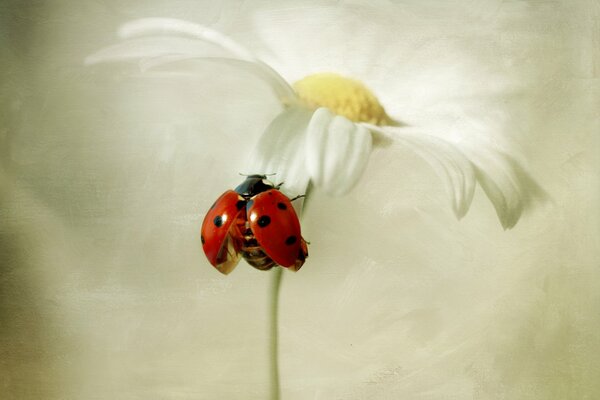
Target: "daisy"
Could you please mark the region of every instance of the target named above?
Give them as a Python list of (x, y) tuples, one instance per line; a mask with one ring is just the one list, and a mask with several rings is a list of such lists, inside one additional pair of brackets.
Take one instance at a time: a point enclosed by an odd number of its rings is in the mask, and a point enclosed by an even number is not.
[(390, 116), (375, 94), (363, 82), (332, 72), (311, 74), (291, 84), (280, 74), (241, 45), (225, 35), (208, 27), (185, 21), (163, 18), (145, 18), (126, 23), (118, 31), (121, 42), (98, 51), (86, 59), (87, 64), (123, 61), (137, 61), (142, 71), (191, 59), (222, 63), (245, 71), (265, 81), (281, 104), (283, 110), (267, 127), (249, 158), (246, 172), (254, 174), (276, 174), (278, 180), (286, 183), (283, 189), (290, 194), (304, 193), (312, 186), (335, 196), (345, 195), (356, 185), (363, 173), (374, 148), (408, 148), (426, 161), (440, 176), (449, 194), (451, 207), (457, 218), (462, 218), (470, 209), (476, 184), (480, 185), (495, 208), (502, 226), (506, 229), (512, 228), (526, 209), (542, 194), (541, 190), (521, 165), (498, 146), (482, 139), (454, 140), (413, 127), (406, 127)]
[[(384, 151), (408, 150), (423, 158), (436, 172), (447, 189), (454, 214), (460, 219), (469, 211), (476, 186), (480, 185), (495, 208), (504, 229), (513, 228), (523, 212), (543, 193), (522, 166), (502, 147), (488, 138), (449, 135), (443, 128), (437, 131), (416, 124), (410, 127), (400, 122), (404, 110), (396, 110), (388, 92), (375, 93), (359, 80), (337, 73), (334, 68), (318, 73), (299, 72), (298, 67), (274, 69), (237, 42), (213, 29), (193, 23), (174, 19), (151, 18), (132, 21), (122, 26), (118, 32), (121, 41), (97, 52), (86, 59), (87, 64), (128, 61), (137, 61), (142, 71), (193, 61), (214, 62), (237, 68), (264, 81), (281, 105), (281, 111), (267, 127), (248, 157), (245, 174), (276, 174), (277, 182), (285, 182), (281, 189), (293, 196), (305, 193), (313, 187), (334, 196), (341, 196), (352, 190), (360, 179), (375, 148)], [(271, 399), (280, 397), (278, 358), (278, 308), (281, 283), (281, 267), (272, 276), (270, 308)], [(286, 53), (277, 52), (283, 59)]]

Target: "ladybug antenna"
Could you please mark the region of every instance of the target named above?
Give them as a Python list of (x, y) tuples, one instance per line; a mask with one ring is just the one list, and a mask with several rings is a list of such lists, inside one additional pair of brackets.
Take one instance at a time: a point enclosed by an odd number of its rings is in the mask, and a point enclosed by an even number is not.
[(295, 196), (295, 197), (290, 199), (290, 201), (292, 201), (297, 200), (297, 199), (306, 197), (306, 195), (297, 195), (299, 196)]

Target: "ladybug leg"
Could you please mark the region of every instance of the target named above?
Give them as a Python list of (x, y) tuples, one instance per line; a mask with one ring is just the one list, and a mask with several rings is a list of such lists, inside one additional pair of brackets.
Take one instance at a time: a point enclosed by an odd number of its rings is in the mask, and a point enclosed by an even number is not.
[(276, 184), (274, 188), (278, 190), (280, 189), (280, 188), (284, 183), (285, 182), (281, 182), (277, 184), (277, 186)]
[(299, 195), (295, 197), (290, 199), (290, 201), (292, 201), (297, 200), (297, 199), (306, 197), (306, 195)]

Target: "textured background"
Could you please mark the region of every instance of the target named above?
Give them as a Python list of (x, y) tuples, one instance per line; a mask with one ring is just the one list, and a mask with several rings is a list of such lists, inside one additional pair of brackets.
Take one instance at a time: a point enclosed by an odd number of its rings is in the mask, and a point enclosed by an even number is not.
[(300, 273), (284, 275), (281, 313), (282, 388), (285, 399), (592, 399), (600, 397), (600, 275), (599, 268), (600, 110), (599, 5), (592, 1), (404, 1), (292, 3), (258, 2), (65, 0), (52, 2), (1, 2), (0, 13), (0, 398), (9, 399), (263, 399), (267, 389), (266, 301), (269, 276), (243, 264), (227, 278), (216, 273), (202, 255), (197, 234), (204, 212), (221, 192), (237, 183), (247, 151), (279, 108), (266, 87), (248, 76), (213, 65), (198, 65), (196, 77), (140, 73), (135, 65), (83, 67), (83, 57), (116, 40), (115, 29), (129, 19), (152, 16), (184, 18), (221, 29), (260, 54), (290, 80), (321, 70), (332, 70), (359, 77), (375, 90), (391, 115), (417, 126), (427, 123), (466, 135), (486, 131), (520, 147), (533, 175), (549, 194), (549, 200), (524, 217), (512, 231), (503, 231), (489, 202), (478, 188), (471, 212), (460, 222), (455, 220), (440, 182), (424, 163), (408, 152), (380, 150), (373, 158), (362, 182), (350, 195), (336, 200), (315, 192), (303, 219), (304, 235), (311, 243), (311, 257)]

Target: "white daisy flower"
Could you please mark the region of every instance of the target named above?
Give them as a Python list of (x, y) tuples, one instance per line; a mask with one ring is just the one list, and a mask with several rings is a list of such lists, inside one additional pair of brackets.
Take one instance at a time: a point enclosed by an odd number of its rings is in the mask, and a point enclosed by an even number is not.
[[(373, 92), (360, 81), (331, 72), (311, 74), (291, 84), (279, 73), (252, 54), (249, 50), (225, 35), (210, 28), (186, 21), (162, 18), (148, 18), (128, 22), (119, 29), (118, 34), (122, 41), (97, 52), (86, 59), (86, 64), (134, 60), (145, 70), (185, 60), (199, 60), (217, 62), (240, 68), (264, 80), (281, 103), (283, 110), (266, 129), (249, 159), (246, 172), (254, 174), (276, 174), (278, 181), (285, 182), (284, 189), (291, 194), (305, 193), (310, 184), (332, 195), (339, 196), (347, 193), (357, 184), (375, 147), (389, 148), (401, 147), (412, 150), (431, 165), (442, 179), (450, 196), (452, 210), (458, 218), (462, 218), (470, 208), (476, 184), (479, 183), (494, 206), (504, 229), (512, 228), (534, 199), (542, 195), (542, 191), (521, 165), (498, 146), (485, 138), (454, 139), (432, 132), (424, 132), (416, 127), (407, 127), (392, 118)], [(394, 115), (402, 116), (402, 110), (395, 110)]]

